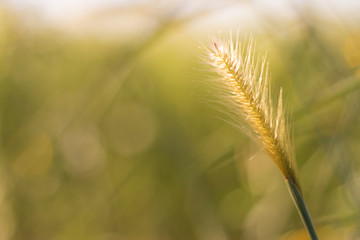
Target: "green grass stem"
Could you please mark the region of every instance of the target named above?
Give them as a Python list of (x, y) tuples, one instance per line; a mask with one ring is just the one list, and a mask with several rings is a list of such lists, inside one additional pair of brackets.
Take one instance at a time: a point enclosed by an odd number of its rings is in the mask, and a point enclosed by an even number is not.
[(304, 200), (301, 192), (291, 179), (285, 179), (285, 181), (291, 196), (300, 216), (311, 239), (312, 240), (318, 240), (317, 234), (308, 211)]

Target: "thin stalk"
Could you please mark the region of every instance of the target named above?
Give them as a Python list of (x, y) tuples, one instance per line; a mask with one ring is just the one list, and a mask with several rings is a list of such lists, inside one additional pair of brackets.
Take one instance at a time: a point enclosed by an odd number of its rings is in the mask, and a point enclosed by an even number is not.
[(285, 181), (291, 196), (300, 216), (311, 239), (312, 240), (318, 240), (318, 238), (315, 229), (308, 211), (304, 200), (301, 192), (291, 179), (286, 178)]

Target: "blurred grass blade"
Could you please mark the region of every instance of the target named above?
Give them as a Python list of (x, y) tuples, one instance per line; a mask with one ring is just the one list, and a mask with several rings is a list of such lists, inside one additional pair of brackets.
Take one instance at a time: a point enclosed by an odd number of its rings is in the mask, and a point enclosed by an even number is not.
[(294, 114), (294, 118), (297, 119), (305, 115), (303, 114), (308, 111), (309, 107), (314, 110), (326, 106), (330, 103), (351, 93), (358, 90), (360, 87), (360, 76), (356, 75), (349, 78), (340, 81), (321, 93), (316, 95), (316, 96), (309, 99), (300, 107), (296, 110)]

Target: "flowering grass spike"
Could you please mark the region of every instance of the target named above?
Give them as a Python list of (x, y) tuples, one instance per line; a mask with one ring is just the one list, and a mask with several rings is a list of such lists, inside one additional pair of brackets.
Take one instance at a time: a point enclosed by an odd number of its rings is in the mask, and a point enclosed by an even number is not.
[(247, 126), (246, 129), (260, 142), (271, 158), (283, 174), (285, 178), (290, 179), (298, 185), (294, 167), (293, 154), (290, 145), (290, 139), (284, 115), (282, 100), (282, 90), (280, 90), (276, 111), (272, 103), (272, 98), (269, 83), (268, 65), (266, 61), (266, 56), (255, 58), (254, 42), (251, 37), (247, 46), (241, 46), (238, 40), (234, 45), (232, 40), (229, 41), (213, 40), (209, 49), (209, 63), (213, 66), (215, 71), (221, 76), (222, 89), (228, 99), (227, 103), (232, 102), (232, 110), (242, 118), (241, 124)]
[(250, 37), (246, 44), (242, 45), (237, 38), (234, 44), (230, 33), (230, 40), (221, 40), (214, 38), (206, 49), (208, 53), (207, 61), (218, 74), (220, 78), (216, 80), (218, 92), (222, 95), (222, 104), (228, 110), (229, 114), (239, 120), (238, 126), (259, 142), (280, 170), (284, 177), (294, 202), (307, 229), (312, 239), (317, 239), (317, 237), (305, 204), (303, 199), (299, 182), (296, 176), (294, 155), (292, 150), (289, 131), (284, 112), (282, 98), (282, 89), (280, 89), (277, 104), (273, 104), (266, 56), (256, 56), (253, 39)]

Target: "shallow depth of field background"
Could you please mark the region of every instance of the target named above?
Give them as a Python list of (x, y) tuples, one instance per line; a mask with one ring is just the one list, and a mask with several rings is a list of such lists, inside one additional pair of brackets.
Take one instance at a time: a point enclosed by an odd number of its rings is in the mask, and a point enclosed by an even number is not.
[(204, 98), (208, 92), (203, 80), (211, 75), (201, 60), (204, 52), (198, 47), (219, 32), (227, 35), (230, 29), (242, 36), (251, 32), (256, 39), (258, 51), (268, 54), (274, 92), (282, 85), (289, 112), (293, 118), (294, 140), (300, 179), (307, 204), (321, 239), (360, 239), (360, 4), (355, 1), (245, 1), (75, 1), (34, 1), (8, 0), (0, 3), (0, 240), (57, 240), (247, 240), (308, 239), (279, 171), (262, 150), (246, 136), (226, 124), (221, 113), (211, 108)]

